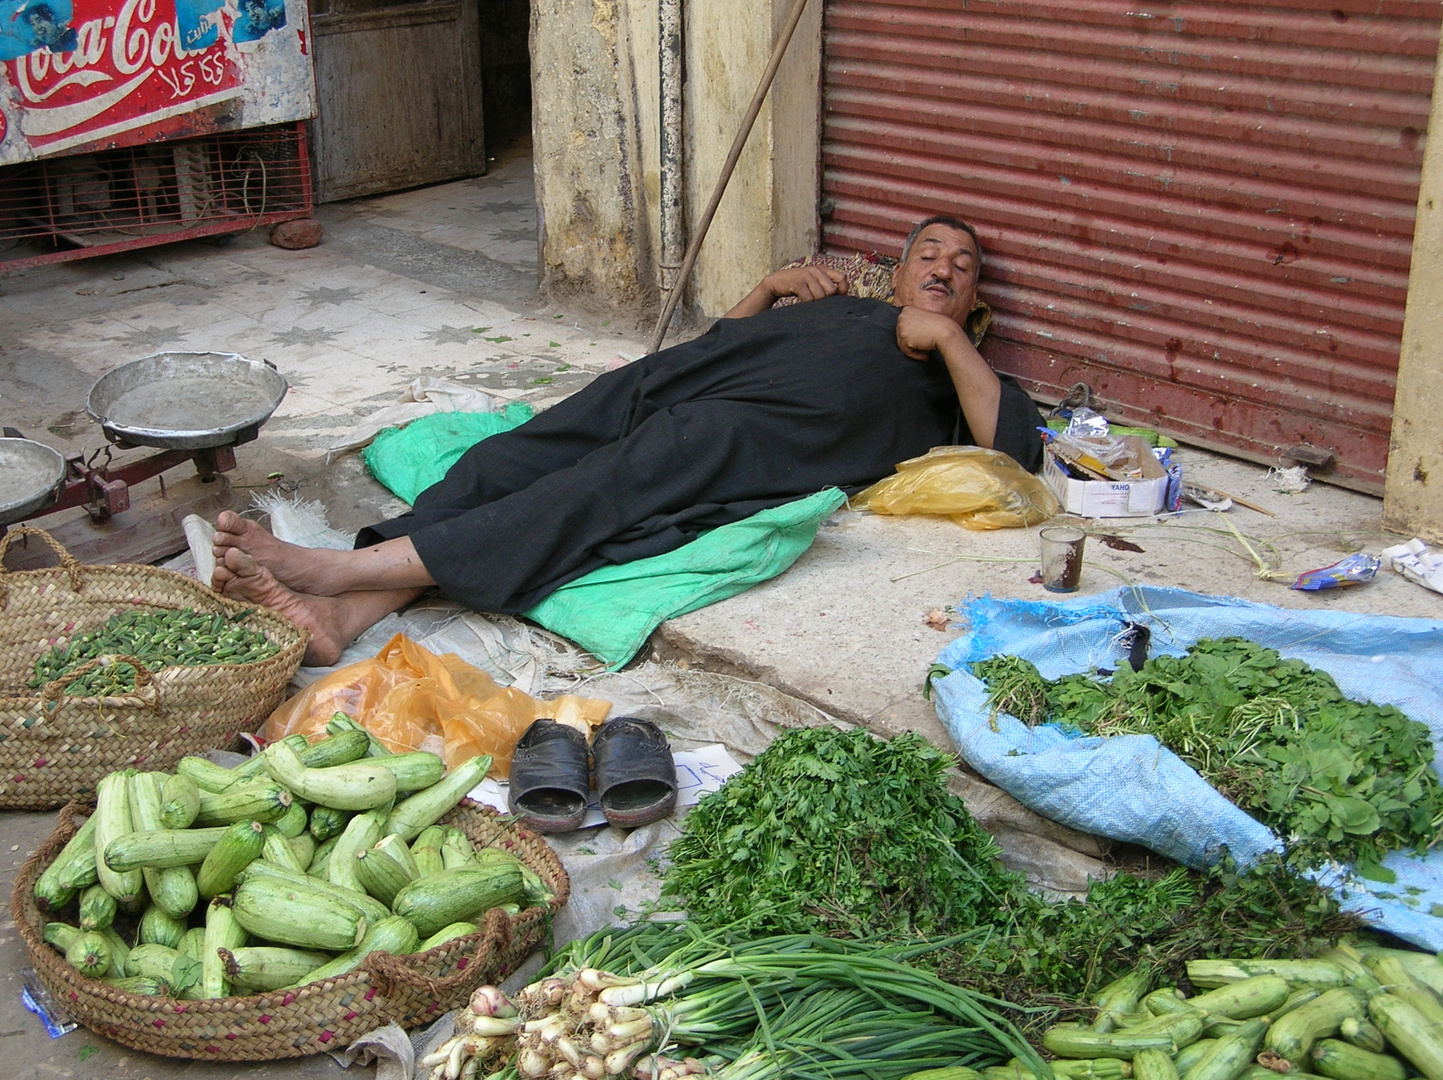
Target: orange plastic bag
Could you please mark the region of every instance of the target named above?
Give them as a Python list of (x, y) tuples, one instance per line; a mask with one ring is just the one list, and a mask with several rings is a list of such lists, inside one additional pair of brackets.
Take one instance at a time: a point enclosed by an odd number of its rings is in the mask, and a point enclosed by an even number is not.
[(568, 696), (544, 702), (516, 689), (500, 687), (489, 675), (453, 654), (436, 655), (402, 634), (395, 635), (372, 660), (358, 662), (324, 676), (278, 707), (258, 733), (269, 742), (297, 733), (313, 737), (324, 732), (327, 723), (337, 711), (353, 717), (395, 753), (426, 749), (443, 755), (448, 768), (481, 753), (493, 756), (492, 775), (507, 775), (516, 740), (535, 719), (566, 714), (593, 727), (604, 721), (610, 709), (610, 702)]
[(896, 474), (873, 485), (851, 499), (851, 506), (883, 514), (928, 514), (948, 516), (968, 529), (985, 530), (1032, 525), (1054, 516), (1061, 506), (1044, 481), (1022, 468), (1013, 458), (999, 451), (976, 447), (942, 446), (898, 465)]

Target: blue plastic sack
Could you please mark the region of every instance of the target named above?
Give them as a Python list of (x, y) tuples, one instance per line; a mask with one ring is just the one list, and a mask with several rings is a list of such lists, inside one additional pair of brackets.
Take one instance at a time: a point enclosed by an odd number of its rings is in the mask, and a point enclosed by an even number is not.
[[(1116, 666), (1126, 661), (1125, 632), (1131, 622), (1151, 629), (1151, 653), (1180, 655), (1200, 638), (1245, 637), (1328, 672), (1348, 697), (1393, 705), (1430, 728), (1435, 750), (1443, 744), (1443, 621), (1330, 611), (1296, 611), (1177, 589), (1133, 586), (1061, 602), (974, 598), (958, 606), (959, 620), (968, 630), (939, 654), (938, 663), (955, 670), (934, 683), (937, 711), (963, 758), (982, 774), (1036, 812), (1082, 831), (1142, 845), (1194, 868), (1206, 865), (1224, 846), (1244, 864), (1280, 845), (1271, 831), (1216, 792), (1195, 771), (1149, 736), (1079, 737), (1048, 724), (1032, 728), (1002, 713), (993, 730), (985, 688), (966, 665), (999, 654), (1014, 654), (1032, 661), (1046, 678)], [(1423, 948), (1443, 950), (1443, 849), (1421, 858), (1395, 852), (1382, 861), (1398, 878), (1388, 885), (1360, 880), (1339, 867), (1321, 876), (1350, 910), (1366, 913), (1371, 923)]]

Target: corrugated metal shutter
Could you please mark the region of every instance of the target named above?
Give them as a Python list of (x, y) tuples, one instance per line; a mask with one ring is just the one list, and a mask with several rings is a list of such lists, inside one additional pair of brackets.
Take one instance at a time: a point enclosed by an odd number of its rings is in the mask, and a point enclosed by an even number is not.
[(955, 212), (977, 224), (986, 252), (983, 293), (998, 315), (985, 352), (998, 369), (1019, 376), (1037, 396), (1057, 401), (1077, 381), (1089, 382), (1115, 417), (1162, 428), (1186, 440), (1273, 462), (1283, 448), (1306, 442), (1335, 452), (1339, 483), (1380, 491), (1386, 457), (1417, 195), (1440, 23), (1437, 0), (1287, 0), (1268, 6), (1226, 2), (909, 0), (827, 0), (825, 23), (824, 239), (827, 249), (896, 251), (909, 225), (929, 211)]

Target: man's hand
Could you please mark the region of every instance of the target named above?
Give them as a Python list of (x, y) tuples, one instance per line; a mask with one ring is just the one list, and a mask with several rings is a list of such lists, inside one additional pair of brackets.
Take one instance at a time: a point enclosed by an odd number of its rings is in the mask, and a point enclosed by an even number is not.
[(767, 276), (741, 301), (725, 314), (727, 318), (742, 318), (767, 310), (781, 297), (794, 296), (802, 303), (838, 294), (846, 294), (848, 290), (845, 276), (831, 269), (815, 265), (780, 269)]
[(949, 317), (914, 307), (903, 307), (899, 313), (896, 328), (896, 337), (899, 349), (906, 355), (917, 360), (927, 360), (933, 351), (946, 352), (949, 345), (954, 346), (960, 341), (967, 341), (961, 327)]

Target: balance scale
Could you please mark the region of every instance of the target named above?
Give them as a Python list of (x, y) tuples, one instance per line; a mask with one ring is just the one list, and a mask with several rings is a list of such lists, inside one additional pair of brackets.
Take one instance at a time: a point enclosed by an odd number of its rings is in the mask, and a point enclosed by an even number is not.
[[(56, 516), (42, 525), (80, 561), (89, 563), (154, 562), (187, 548), (182, 521), (192, 513), (210, 520), (234, 504), (234, 494), (224, 474), (236, 468), (234, 446), (254, 440), (289, 388), (273, 365), (231, 353), (165, 352), (123, 364), (100, 377), (88, 391), (87, 412), (102, 428), (109, 444), (91, 453), (63, 454), (8, 428), (0, 442), (0, 535), (11, 525)], [(30, 543), (12, 550), (5, 563), (13, 570), (53, 563), (54, 557), (47, 546)], [(112, 465), (112, 447), (124, 450), (152, 446), (162, 452), (122, 465)], [(166, 482), (166, 471), (193, 462), (196, 475)], [(151, 478), (159, 478), (158, 490), (131, 490)], [(86, 512), (61, 519), (60, 512), (79, 508)]]

